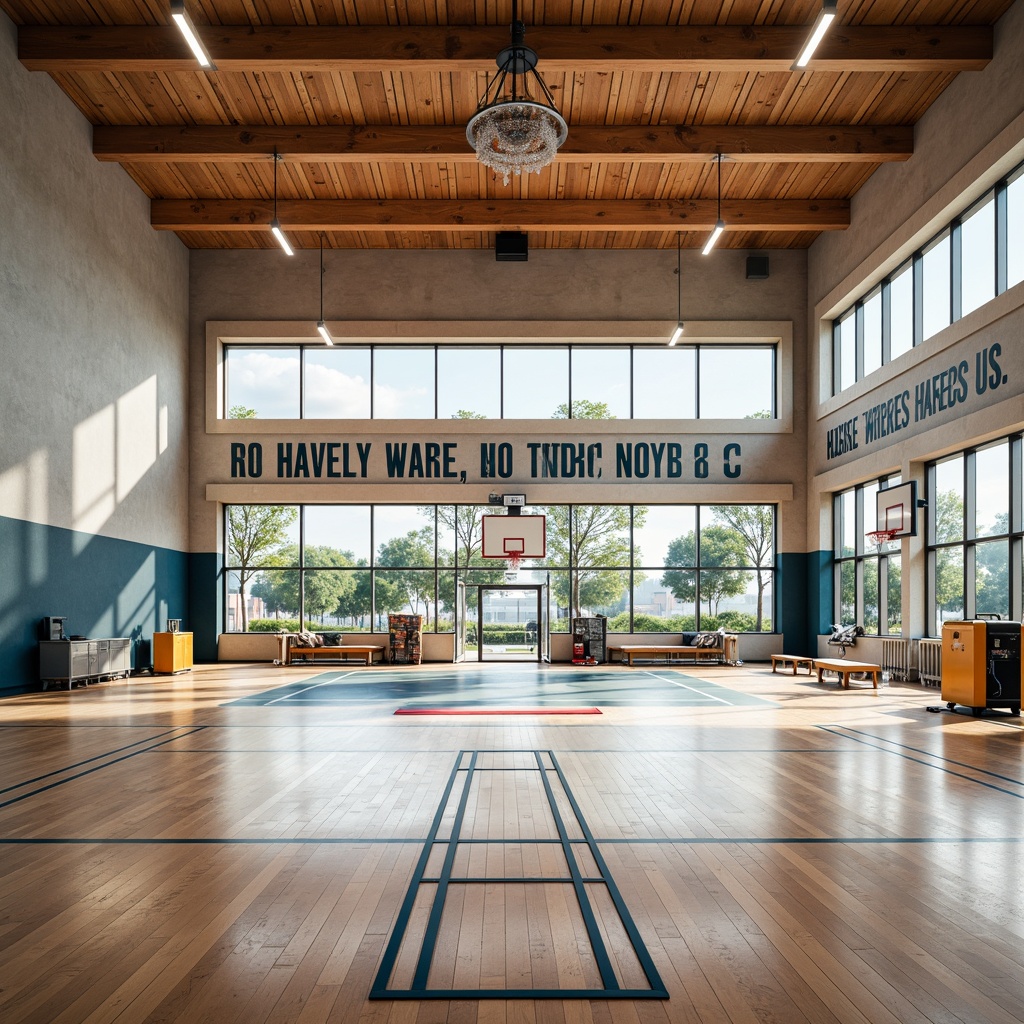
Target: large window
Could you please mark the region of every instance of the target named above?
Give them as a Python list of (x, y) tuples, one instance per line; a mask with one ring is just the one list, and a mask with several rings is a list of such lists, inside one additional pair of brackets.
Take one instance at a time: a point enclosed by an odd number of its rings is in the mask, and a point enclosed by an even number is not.
[[(452, 631), (457, 580), (472, 584), (506, 582), (506, 563), (481, 557), (481, 517), (494, 512), (492, 506), (444, 506), (234, 505), (225, 508), (226, 555), (225, 621), (228, 631), (272, 631), (301, 628), (385, 631), (388, 613), (422, 613), (428, 631)], [(556, 505), (528, 510), (547, 515), (547, 559), (523, 562), (516, 582), (529, 583), (551, 580), (552, 632), (567, 631), (572, 616), (604, 614), (613, 632), (668, 632), (725, 627), (733, 631), (768, 632), (774, 630), (775, 508), (767, 505)]]
[(703, 344), (686, 346), (570, 345), (403, 345), (323, 346), (308, 344), (255, 345), (242, 343), (224, 345), (224, 406), (227, 418), (304, 419), (609, 419), (776, 418), (776, 346), (769, 344)]
[(1024, 165), (1020, 166), (937, 234), (913, 256), (836, 317), (832, 325), (833, 395), (838, 393), (980, 307), (1024, 279)]
[(1021, 438), (1020, 434), (985, 446), (969, 449), (929, 464), (927, 480), (929, 509), (928, 552), (928, 594), (931, 634), (939, 636), (944, 621), (990, 616), (1016, 620), (1022, 617), (1022, 550), (1021, 497), (1022, 493)]
[(900, 483), (900, 476), (890, 476), (835, 494), (833, 521), (834, 527), (835, 621), (844, 625), (860, 624), (869, 635), (900, 635), (902, 628), (901, 593), (902, 570), (900, 541), (873, 545), (866, 535), (876, 529), (876, 499), (879, 489)]

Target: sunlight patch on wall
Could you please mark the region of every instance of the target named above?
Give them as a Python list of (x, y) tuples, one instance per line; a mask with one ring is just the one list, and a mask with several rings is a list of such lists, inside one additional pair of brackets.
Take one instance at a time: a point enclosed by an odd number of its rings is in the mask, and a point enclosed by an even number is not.
[(76, 426), (73, 431), (72, 454), (72, 527), (85, 534), (97, 533), (112, 514), (116, 506), (115, 489), (116, 456), (115, 451), (116, 412), (114, 405), (109, 405)]
[[(38, 449), (22, 462), (0, 474), (0, 513), (24, 521), (43, 524), (49, 524), (49, 457), (46, 449)], [(30, 585), (37, 585), (45, 580), (48, 569), (48, 552), (42, 534), (38, 531), (28, 530), (26, 542), (18, 552), (12, 552), (11, 556), (23, 559), (20, 570)], [(16, 571), (10, 559), (4, 569), (10, 573)]]
[(158, 440), (157, 381), (154, 375), (117, 399), (116, 412), (117, 435), (116, 440), (116, 499), (118, 503), (124, 500), (156, 461)]
[(47, 524), (49, 507), (48, 453), (46, 449), (38, 449), (20, 463), (0, 473), (0, 513), (14, 518)]
[(162, 454), (167, 450), (169, 443), (169, 412), (167, 404), (160, 406), (159, 412), (158, 433), (158, 454)]

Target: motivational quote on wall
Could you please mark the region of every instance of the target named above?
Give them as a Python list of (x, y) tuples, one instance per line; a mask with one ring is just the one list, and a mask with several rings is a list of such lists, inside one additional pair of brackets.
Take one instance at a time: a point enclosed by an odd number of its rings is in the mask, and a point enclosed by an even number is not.
[(998, 362), (1003, 351), (997, 342), (976, 352), (973, 367), (966, 358), (940, 372), (927, 377), (885, 401), (874, 404), (827, 431), (827, 459), (833, 459), (897, 434), (911, 425), (923, 422), (939, 413), (961, 406), (972, 397), (995, 391), (1009, 381)]
[(703, 480), (719, 476), (732, 480), (742, 477), (742, 447), (737, 441), (714, 447), (706, 442), (635, 441), (614, 443), (562, 441), (461, 443), (457, 442), (283, 441), (267, 446), (255, 441), (230, 443), (230, 477), (236, 479), (321, 480), (447, 480), (456, 482), (521, 479), (548, 480), (599, 480), (607, 475), (614, 480)]

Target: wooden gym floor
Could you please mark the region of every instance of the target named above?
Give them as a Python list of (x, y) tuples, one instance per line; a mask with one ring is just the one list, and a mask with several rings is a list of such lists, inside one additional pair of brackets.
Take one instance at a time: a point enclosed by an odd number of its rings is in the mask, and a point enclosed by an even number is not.
[[(364, 1022), (373, 1024), (643, 1022), (971, 1024), (1024, 1021), (1024, 777), (1020, 718), (927, 713), (940, 694), (913, 685), (843, 690), (805, 676), (772, 675), (768, 666), (637, 667), (436, 666), (354, 669), (218, 665), (187, 673), (0, 700), (0, 1022)], [(400, 707), (462, 713), (395, 716)], [(587, 706), (601, 714), (550, 714)]]

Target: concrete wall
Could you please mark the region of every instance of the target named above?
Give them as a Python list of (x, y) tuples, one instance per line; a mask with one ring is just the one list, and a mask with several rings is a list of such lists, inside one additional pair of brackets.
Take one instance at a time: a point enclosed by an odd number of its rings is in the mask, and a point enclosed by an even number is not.
[(188, 253), (175, 238), (150, 229), (148, 200), (119, 167), (97, 162), (91, 154), (91, 127), (47, 75), (28, 73), (16, 59), (16, 27), (0, 14), (0, 232), (0, 353), (3, 369), (0, 404), (0, 690), (34, 684), (36, 629), (42, 615), (66, 614), (70, 631), (82, 635), (132, 635), (142, 643), (169, 616), (183, 616), (187, 597), (187, 315)]
[(852, 200), (851, 224), (848, 230), (821, 234), (808, 252), (808, 300), (811, 307), (827, 299), (827, 316), (844, 308), (863, 290), (866, 278), (877, 279), (908, 256), (937, 229), (962, 210), (979, 191), (979, 175), (984, 187), (993, 184), (1001, 173), (1024, 158), (1024, 133), (1020, 121), (1024, 107), (1024, 74), (1019, 70), (1024, 49), (1024, 5), (1015, 3), (995, 27), (994, 58), (983, 71), (960, 73), (915, 126), (914, 155), (909, 161), (882, 165)]
[[(804, 517), (805, 330), (804, 325), (805, 266), (803, 252), (772, 252), (770, 277), (764, 281), (745, 280), (745, 252), (722, 250), (707, 258), (686, 252), (683, 262), (683, 311), (688, 337), (743, 336), (749, 325), (772, 323), (788, 338), (780, 422), (752, 421), (443, 421), (282, 421), (218, 422), (216, 348), (220, 336), (317, 339), (313, 328), (319, 312), (319, 252), (299, 252), (293, 259), (270, 249), (259, 253), (195, 251), (191, 264), (191, 522), (194, 551), (205, 551), (204, 586), (215, 593), (222, 504), (243, 501), (416, 502), (485, 501), (495, 482), (479, 479), (479, 457), (468, 460), (468, 483), (387, 480), (381, 474), (359, 483), (280, 481), (270, 473), (258, 482), (232, 479), (229, 444), (256, 439), (271, 453), (281, 441), (382, 441), (416, 436), (473, 447), (491, 440), (547, 439), (613, 443), (632, 440), (707, 439), (713, 451), (739, 435), (743, 442), (743, 476), (739, 481), (725, 479), (718, 464), (707, 481), (530, 480), (504, 481), (504, 489), (526, 490), (531, 503), (572, 501), (657, 503), (735, 501), (779, 501), (781, 549), (802, 554), (806, 529)], [(476, 334), (518, 343), (537, 337), (584, 341), (590, 332), (614, 333), (619, 324), (624, 337), (667, 339), (676, 319), (675, 252), (533, 251), (527, 263), (496, 264), (492, 251), (330, 252), (325, 255), (324, 314), (338, 338), (408, 339), (410, 330), (441, 339), (461, 332), (470, 321)]]
[[(819, 632), (832, 615), (830, 582), (832, 495), (853, 485), (894, 471), (922, 483), (927, 461), (1024, 428), (1024, 354), (1018, 341), (1024, 331), (1024, 284), (1016, 286), (836, 396), (831, 397), (831, 319), (899, 265), (1024, 158), (1024, 76), (1020, 72), (1020, 56), (1024, 49), (1024, 5), (1014, 4), (996, 27), (994, 59), (986, 70), (961, 74), (915, 127), (915, 154), (908, 162), (883, 166), (854, 198), (850, 230), (820, 237), (808, 252), (809, 347), (808, 352), (808, 551), (818, 548), (823, 567)], [(903, 636), (928, 635), (924, 603), (925, 572), (925, 531), (903, 541)], [(828, 451), (828, 432), (845, 428), (857, 447), (838, 453)], [(958, 387), (955, 405), (940, 397), (952, 367)], [(887, 430), (871, 436), (867, 421), (887, 424)], [(818, 650), (828, 651), (821, 636)], [(995, 357), (998, 373), (989, 364)]]

